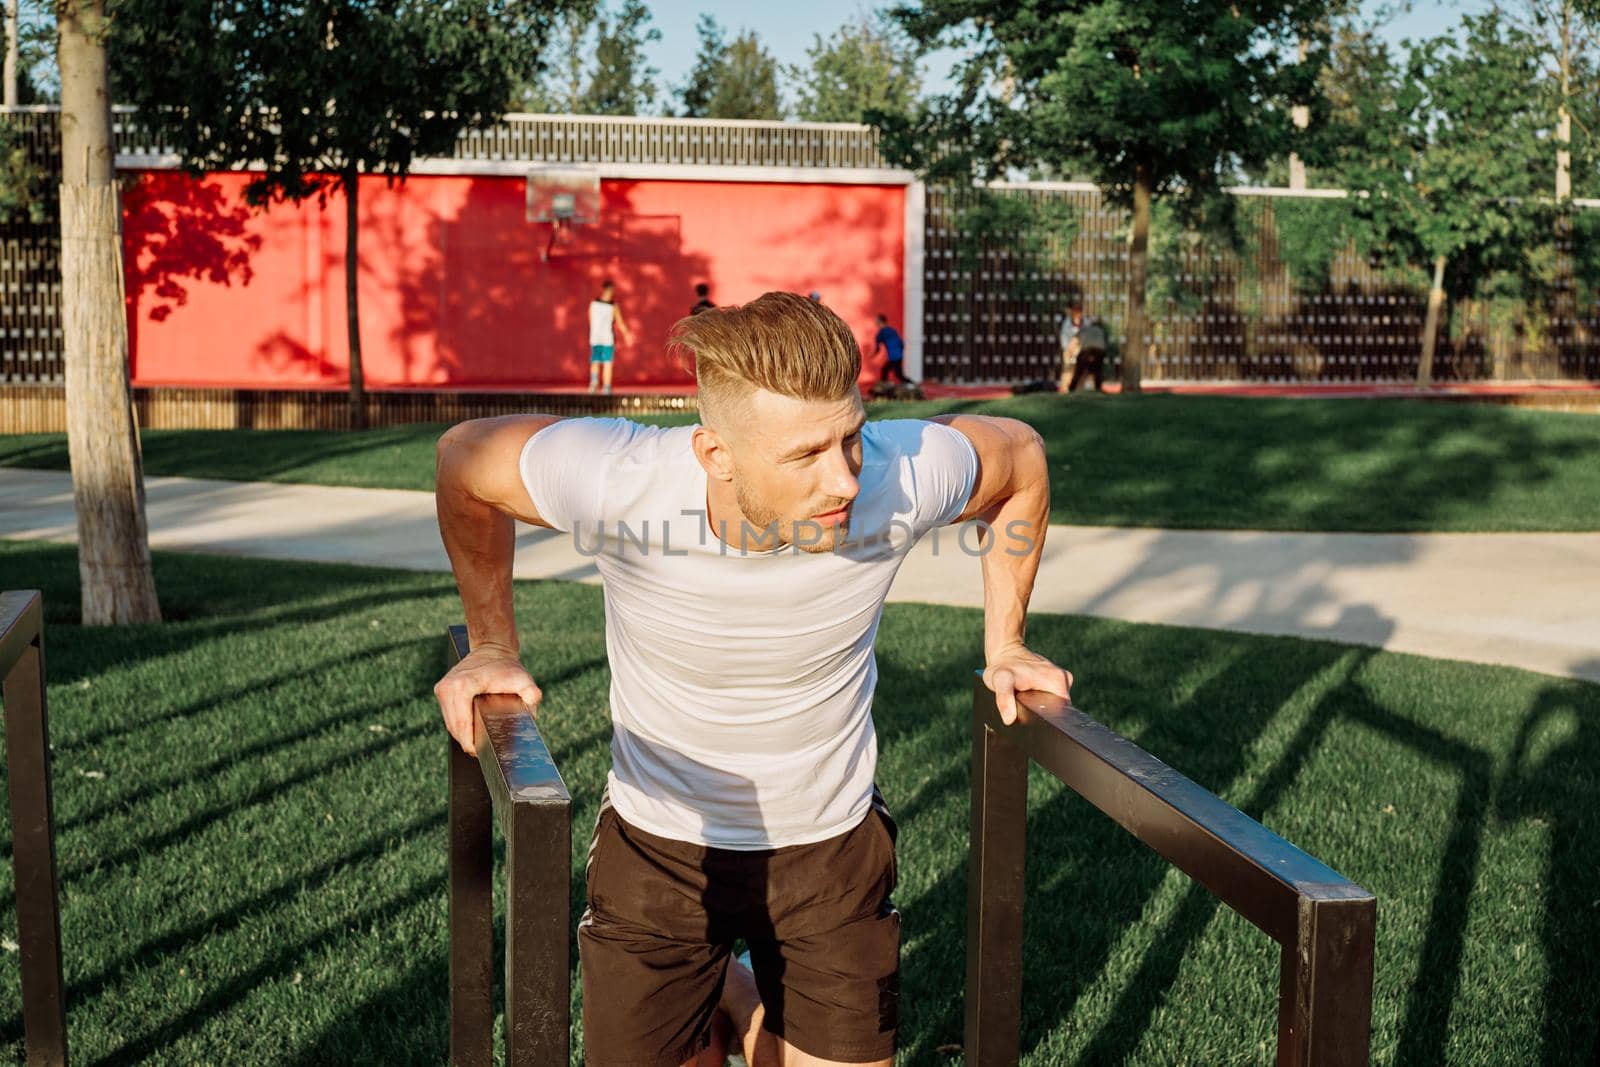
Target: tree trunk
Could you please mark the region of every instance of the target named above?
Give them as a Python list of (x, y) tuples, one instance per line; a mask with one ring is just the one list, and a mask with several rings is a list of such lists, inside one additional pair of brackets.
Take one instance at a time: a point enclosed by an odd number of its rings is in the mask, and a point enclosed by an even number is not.
[(349, 365), (349, 389), (350, 423), (353, 429), (364, 430), (367, 426), (359, 319), (359, 250), (358, 246), (359, 224), (358, 169), (353, 165), (346, 167), (343, 177), (346, 199), (346, 236), (345, 279)]
[(1444, 301), (1443, 274), (1447, 258), (1441, 254), (1435, 258), (1432, 283), (1429, 293), (1422, 343), (1422, 352), (1417, 374), (1417, 384), (1421, 389), (1432, 385), (1434, 356), (1441, 309)]
[(1122, 355), (1121, 381), (1124, 394), (1141, 392), (1142, 372), (1145, 357), (1147, 256), (1150, 221), (1152, 188), (1152, 170), (1149, 163), (1137, 163), (1133, 197), (1133, 215), (1129, 246), (1128, 281), (1128, 307), (1125, 330), (1126, 342)]
[(103, 0), (67, 0), (58, 8), (58, 59), (61, 87), (62, 184), (60, 189), (62, 308), (69, 454), (76, 507), (83, 623), (87, 625), (161, 621), (151, 567), (144, 507), (144, 493), (129, 379), (119, 198), (115, 180)]
[(3, 77), (4, 81), (3, 103), (7, 108), (18, 105), (19, 32), (18, 0), (5, 0), (5, 48)]

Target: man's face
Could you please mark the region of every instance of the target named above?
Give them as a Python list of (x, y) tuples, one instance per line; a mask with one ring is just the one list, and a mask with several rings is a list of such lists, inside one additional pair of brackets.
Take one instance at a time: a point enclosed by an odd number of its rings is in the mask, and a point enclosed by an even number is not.
[(729, 443), (734, 460), (733, 485), (741, 511), (756, 528), (777, 527), (779, 544), (789, 543), (806, 552), (831, 552), (847, 535), (851, 505), (858, 494), (862, 455), (861, 430), (866, 418), (859, 395), (854, 393), (834, 401), (801, 400), (758, 389), (749, 398)]
[(1083, 313), (1081, 307), (1073, 307), (1070, 311), (1071, 321), (1076, 325), (1082, 322)]

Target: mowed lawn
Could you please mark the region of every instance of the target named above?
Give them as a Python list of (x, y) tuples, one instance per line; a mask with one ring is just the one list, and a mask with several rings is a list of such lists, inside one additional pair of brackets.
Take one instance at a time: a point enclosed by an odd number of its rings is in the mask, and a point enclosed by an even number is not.
[[(1049, 445), (1054, 523), (1232, 529), (1362, 531), (1563, 531), (1600, 529), (1600, 417), (1470, 404), (1393, 400), (1331, 400), (1150, 396), (1139, 398), (1040, 395), (993, 401), (872, 405), (872, 418), (921, 417), (952, 410), (1016, 416), (1036, 426)], [(356, 433), (308, 431), (147, 431), (143, 438), (149, 474), (431, 490), (434, 443), (444, 426), (421, 425)], [(68, 469), (64, 435), (0, 436), (0, 465)], [(692, 415), (647, 418), (658, 423), (691, 423)]]
[[(43, 586), (48, 599), (47, 656), (72, 1053), (77, 1064), (438, 1064), (447, 1058), (445, 737), (428, 689), (444, 667), (444, 629), (460, 612), (447, 576), (158, 553), (166, 625), (109, 629), (76, 626), (76, 562), (68, 547), (0, 542), (0, 587)], [(1378, 1064), (1573, 1064), (1594, 1062), (1600, 1036), (1600, 687), (1527, 673), (1310, 642), (1043, 616), (1032, 622), (1034, 644), (1076, 671), (1078, 704), (1374, 892), (1380, 901), (1373, 1049)], [(1274, 1056), (1277, 948), (1082, 802), (1040, 775), (1032, 784), (1022, 1047), (1025, 1063), (1268, 1064)], [(969, 670), (979, 663), (981, 615), (972, 610), (891, 604), (879, 638), (880, 783), (901, 825), (905, 1065), (959, 1062), (966, 898)], [(516, 590), (527, 660), (548, 694), (540, 719), (575, 799), (571, 902), (581, 908), (581, 859), (609, 758), (600, 590), (575, 584), (523, 583)], [(0, 954), (0, 1060), (21, 1061), (20, 1001), (16, 956)], [(0, 936), (15, 941), (15, 911), (0, 911)], [(0, 900), (11, 897), (12, 865), (0, 862)]]

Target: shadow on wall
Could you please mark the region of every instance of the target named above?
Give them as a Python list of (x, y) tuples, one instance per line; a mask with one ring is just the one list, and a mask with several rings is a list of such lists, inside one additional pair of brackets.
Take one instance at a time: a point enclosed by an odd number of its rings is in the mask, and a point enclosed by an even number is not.
[[(615, 379), (620, 386), (687, 385), (692, 376), (665, 348), (672, 324), (689, 312), (696, 282), (707, 281), (718, 304), (741, 303), (771, 289), (820, 290), (869, 350), (873, 313), (886, 311), (898, 326), (903, 300), (903, 191), (897, 187), (614, 180), (602, 186), (603, 218), (557, 242), (545, 261), (549, 227), (526, 222), (522, 181), (503, 177), (421, 176), (393, 184), (369, 175), (362, 180), (359, 284), (363, 359), (367, 382), (373, 388), (582, 386), (588, 379), (587, 307), (605, 277), (617, 280), (619, 305), (635, 337), (618, 345)], [(129, 196), (125, 231), (137, 384), (336, 388), (346, 383), (345, 257), (343, 206), (338, 195), (254, 212), (242, 199), (248, 175), (225, 172), (196, 179), (175, 172), (141, 174)]]
[(190, 289), (199, 286), (247, 287), (253, 278), (251, 256), (261, 248), (262, 236), (250, 231), (251, 209), (214, 180), (193, 178), (177, 172), (146, 172), (133, 177), (122, 191), (124, 234), (135, 235), (124, 244), (125, 302), (129, 327), (130, 352), (137, 353), (140, 324), (145, 320), (161, 324), (188, 302)]
[(588, 378), (589, 348), (587, 309), (606, 277), (617, 281), (616, 301), (633, 335), (630, 343), (618, 335), (614, 381), (619, 385), (686, 383), (693, 379), (664, 352), (671, 325), (687, 313), (694, 283), (710, 275), (708, 258), (683, 251), (680, 217), (635, 214), (626, 198), (609, 197), (599, 224), (577, 227), (542, 260), (550, 228), (525, 222), (521, 187), (514, 182), (474, 180), (455, 215), (430, 221), (425, 255), (401, 269), (396, 281), (400, 308), (387, 344), (400, 362), (390, 370), (395, 381), (497, 385), (583, 385)]

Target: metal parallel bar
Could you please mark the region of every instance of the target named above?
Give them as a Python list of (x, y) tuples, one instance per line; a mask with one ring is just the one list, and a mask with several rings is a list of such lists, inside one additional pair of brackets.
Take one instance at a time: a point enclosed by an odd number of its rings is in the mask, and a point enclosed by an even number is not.
[(1278, 1065), (1282, 1067), (1367, 1064), (1369, 1058), (1372, 990), (1375, 955), (1376, 904), (1373, 896), (1349, 882), (1328, 889), (1320, 898), (1301, 897), (1296, 940), (1284, 945), (1280, 986)]
[(1002, 726), (992, 695), (978, 678), (974, 685), (975, 713), (1042, 766), (1281, 944), (1297, 937), (1299, 897), (1334, 892), (1352, 882), (1058, 697), (1030, 692), (1019, 701), (1019, 719), (1013, 727)]
[(975, 717), (973, 724), (973, 752), (968, 907), (965, 1056), (974, 1067), (1000, 1067), (1016, 1063), (1019, 1055), (1025, 857), (1027, 756)]
[(477, 761), (447, 736), (449, 767), (449, 866), (450, 1056), (455, 1067), (489, 1067), (493, 1059), (492, 1031), (494, 1010), (492, 991), (494, 943), (492, 913), (492, 810), (489, 793)]
[[(967, 1031), (969, 1057), (981, 1049), (980, 1064), (1015, 1062), (1020, 1011), (1021, 829), (1026, 820), (1025, 768), (1031, 758), (1274, 939), (1280, 946), (1279, 1067), (1340, 1067), (1368, 1062), (1377, 911), (1374, 896), (1057, 697), (1036, 693), (1020, 694), (1018, 719), (1011, 727), (1001, 724), (994, 697), (979, 677), (974, 680), (973, 840), (969, 928)], [(1009, 1017), (984, 1018), (981, 997), (996, 968), (1002, 982), (1009, 980), (1014, 957), (1018, 977), (1009, 984), (1015, 1001)], [(991, 901), (989, 864), (1010, 862), (1014, 846), (1017, 869), (1002, 881), (1016, 887), (1015, 919), (1010, 918), (1008, 896)], [(997, 801), (998, 782), (1024, 781), (1016, 796)], [(995, 817), (1000, 806), (1010, 810), (1005, 822)], [(1017, 952), (1013, 957), (1007, 937), (1015, 937)], [(1006, 766), (996, 780), (997, 762)]]
[(571, 842), (570, 804), (545, 798), (513, 805), (507, 851), (507, 940), (505, 960), (507, 1063), (512, 1067), (537, 1067), (569, 1063), (570, 960), (569, 939), (571, 927), (569, 884)]
[(13, 855), (26, 1061), (31, 1067), (65, 1067), (68, 1058), (57, 873), (54, 848), (52, 792), (42, 638), (42, 597), (38, 591), (0, 592), (0, 698), (4, 705), (7, 770), (13, 837)]
[[(461, 932), (467, 943), (460, 953), (464, 989), (457, 1000), (457, 953), (454, 903), (457, 880), (452, 866), (452, 1055), (458, 1047), (484, 1059), (453, 1059), (460, 1064), (489, 1063), (492, 1034), (492, 965), (490, 809), (507, 842), (506, 885), (505, 1021), (507, 1062), (514, 1067), (566, 1067), (570, 1049), (570, 909), (571, 799), (533, 718), (514, 695), (488, 695), (475, 700), (475, 760), (452, 744), (452, 801), (459, 781), (473, 779), (481, 795), (461, 786), (472, 820), (458, 826), (452, 809), (452, 863), (459, 848), (464, 854), (463, 870), (482, 879), (467, 884)], [(470, 651), (465, 627), (449, 627), (450, 661), (456, 663)]]

